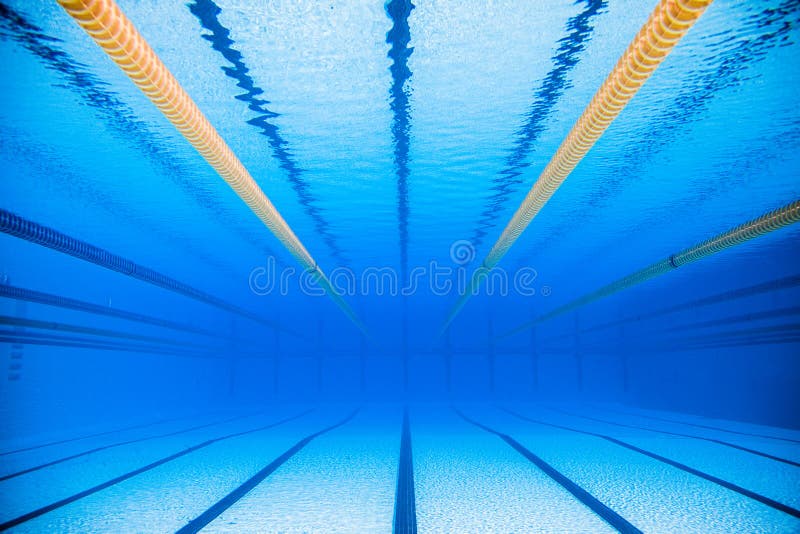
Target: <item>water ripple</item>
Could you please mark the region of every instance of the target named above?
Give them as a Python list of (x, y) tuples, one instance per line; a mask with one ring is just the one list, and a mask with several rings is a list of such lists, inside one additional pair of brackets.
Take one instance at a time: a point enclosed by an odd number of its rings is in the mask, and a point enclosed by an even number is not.
[(250, 75), (242, 54), (232, 46), (235, 42), (230, 37), (230, 30), (221, 24), (218, 17), (223, 10), (211, 0), (196, 0), (188, 5), (190, 11), (200, 22), (204, 29), (211, 33), (201, 36), (211, 43), (213, 49), (221, 54), (232, 66), (221, 66), (222, 71), (229, 77), (237, 81), (237, 86), (246, 91), (234, 97), (240, 101), (245, 102), (250, 110), (259, 115), (245, 122), (259, 129), (261, 134), (266, 137), (281, 168), (287, 172), (288, 179), (301, 204), (314, 223), (316, 231), (331, 251), (333, 257), (343, 263), (346, 262), (338, 245), (336, 236), (330, 231), (330, 225), (323, 216), (317, 200), (311, 193), (309, 184), (302, 176), (304, 171), (296, 163), (277, 125), (269, 121), (280, 115), (267, 107), (271, 102), (261, 96), (266, 92), (257, 85)]
[(503, 208), (509, 197), (515, 193), (523, 182), (521, 178), (522, 173), (530, 164), (526, 161), (535, 143), (547, 126), (547, 122), (560, 97), (572, 85), (567, 78), (569, 73), (579, 62), (579, 54), (583, 51), (593, 32), (592, 19), (599, 14), (606, 5), (606, 0), (584, 0), (585, 8), (577, 15), (569, 19), (566, 28), (570, 33), (558, 41), (559, 46), (552, 60), (553, 68), (547, 73), (540, 86), (535, 92), (535, 100), (526, 114), (525, 124), (517, 131), (513, 149), (506, 159), (504, 168), (492, 182), (490, 196), (474, 231), (471, 241), (476, 246), (481, 243), (487, 232), (495, 226), (497, 215), (503, 212)]

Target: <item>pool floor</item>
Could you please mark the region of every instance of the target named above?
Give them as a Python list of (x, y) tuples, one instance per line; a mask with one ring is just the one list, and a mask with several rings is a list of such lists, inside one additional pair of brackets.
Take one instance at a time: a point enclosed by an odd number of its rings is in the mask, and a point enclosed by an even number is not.
[(245, 407), (223, 413), (174, 417), (133, 425), (120, 424), (3, 441), (0, 451), (0, 529), (20, 532), (614, 532), (799, 532), (800, 524), (800, 432), (676, 413), (646, 411), (618, 405), (497, 404), (351, 405)]

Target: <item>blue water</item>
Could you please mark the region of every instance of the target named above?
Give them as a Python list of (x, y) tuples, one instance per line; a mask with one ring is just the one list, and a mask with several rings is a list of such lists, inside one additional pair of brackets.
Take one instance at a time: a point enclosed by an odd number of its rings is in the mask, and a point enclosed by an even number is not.
[(261, 187), (364, 326), (364, 333), (337, 307), (232, 190), (57, 3), (46, 0), (0, 0), (0, 364), (0, 531), (54, 532), (800, 532), (800, 225), (790, 225), (507, 336), (511, 330), (657, 261), (800, 199), (800, 4), (795, 0), (715, 0), (531, 223), (481, 289), (442, 333), (447, 315), (541, 172), (655, 5), (640, 0), (476, 1), (235, 1), (145, 2), (118, 0), (121, 7)]

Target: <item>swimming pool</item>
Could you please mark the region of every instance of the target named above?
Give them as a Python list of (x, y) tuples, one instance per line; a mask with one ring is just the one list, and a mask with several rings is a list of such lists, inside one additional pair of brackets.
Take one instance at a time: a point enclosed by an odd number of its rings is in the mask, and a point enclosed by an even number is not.
[(0, 391), (0, 531), (37, 532), (792, 532), (800, 530), (799, 306), (800, 134), (799, 2), (792, 0), (387, 1), (267, 1), (1, 0), (0, 9), (1, 94), (0, 121), (0, 353), (5, 368)]

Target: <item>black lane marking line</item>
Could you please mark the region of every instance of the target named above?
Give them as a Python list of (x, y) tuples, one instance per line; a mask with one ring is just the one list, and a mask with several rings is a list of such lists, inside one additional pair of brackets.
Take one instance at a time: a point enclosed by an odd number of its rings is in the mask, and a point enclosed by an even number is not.
[(177, 531), (177, 534), (185, 534), (196, 533), (214, 520), (247, 494), (282, 465), (296, 454), (315, 438), (346, 424), (356, 416), (360, 409), (355, 410), (342, 420), (332, 425), (303, 438), (261, 470), (228, 494), (196, 518)]
[(93, 434), (70, 438), (42, 444), (17, 449), (0, 453), (0, 456), (4, 456), (38, 449), (96, 437), (138, 429), (182, 420), (192, 416), (184, 416), (176, 418), (163, 419), (152, 422), (139, 424), (112, 430), (105, 431)]
[(417, 534), (417, 529), (413, 467), (412, 446), (408, 409), (406, 406), (403, 416), (398, 474), (395, 499), (393, 534)]
[(414, 49), (409, 46), (411, 38), (408, 19), (415, 6), (410, 0), (392, 0), (385, 3), (385, 10), (392, 22), (392, 26), (386, 36), (386, 43), (392, 45), (387, 55), (392, 61), (390, 68), (392, 82), (389, 93), (392, 121), (391, 130), (394, 149), (394, 161), (397, 180), (397, 205), (401, 279), (405, 284), (408, 274), (409, 216), (410, 212), (408, 179), (410, 175), (409, 158), (411, 124), (410, 87), (406, 87), (413, 74), (408, 66), (408, 60)]
[(237, 86), (245, 92), (233, 97), (238, 101), (245, 103), (257, 116), (245, 122), (250, 125), (257, 128), (260, 134), (266, 137), (270, 146), (273, 150), (273, 156), (287, 173), (288, 181), (295, 192), (298, 200), (314, 223), (316, 232), (330, 249), (333, 257), (342, 263), (346, 262), (329, 222), (324, 218), (324, 209), (319, 206), (318, 200), (311, 192), (311, 182), (302, 176), (307, 172), (299, 166), (292, 154), (289, 144), (283, 136), (278, 125), (273, 119), (281, 115), (269, 108), (270, 102), (266, 97), (266, 91), (257, 85), (250, 72), (242, 53), (233, 46), (237, 43), (231, 38), (231, 31), (220, 22), (221, 9), (213, 0), (196, 0), (187, 6), (207, 32), (201, 37), (211, 43), (212, 49), (220, 53), (229, 65), (220, 66), (223, 73), (237, 82)]
[(542, 425), (600, 438), (620, 446), (639, 453), (666, 464), (716, 484), (759, 502), (779, 511), (789, 514), (800, 519), (800, 510), (794, 508), (757, 493), (684, 464), (638, 447), (613, 437), (601, 434), (580, 430), (565, 426), (541, 421), (516, 413), (506, 408), (500, 409), (519, 419)]
[(577, 414), (558, 408), (548, 408), (549, 410), (570, 416), (606, 424), (639, 430), (705, 441), (728, 447), (790, 465), (800, 468), (800, 463), (789, 459), (784, 458), (729, 442), (712, 438), (667, 431), (610, 421), (585, 415)]
[(549, 120), (565, 91), (572, 87), (569, 77), (570, 73), (581, 61), (581, 55), (593, 35), (594, 27), (592, 19), (599, 16), (607, 6), (607, 0), (577, 0), (574, 4), (584, 4), (582, 11), (568, 20), (565, 28), (568, 33), (557, 41), (558, 48), (551, 60), (552, 66), (534, 93), (534, 99), (524, 116), (526, 121), (515, 133), (513, 146), (504, 162), (504, 167), (491, 182), (490, 195), (487, 199), (470, 241), (476, 249), (495, 225), (498, 214), (502, 213), (508, 201), (526, 181), (523, 176), (530, 164), (527, 159), (533, 151), (535, 145), (549, 125)]
[(453, 409), (460, 417), (469, 423), (499, 437), (523, 456), (533, 463), (542, 471), (615, 529), (622, 533), (637, 533), (642, 534), (640, 530), (588, 492), (525, 447), (510, 436), (488, 427), (468, 417), (454, 407)]
[(101, 446), (54, 460), (9, 474), (0, 476), (0, 482), (14, 478), (74, 459), (85, 456), (108, 449), (155, 439), (169, 437), (231, 422), (242, 419), (258, 415), (258, 412), (236, 416), (217, 421), (194, 426), (180, 430), (132, 439)]
[(4, 523), (0, 524), (0, 531), (4, 531), (88, 496), (160, 466), (181, 457), (221, 441), (265, 430), (286, 423), (304, 416), (313, 410), (308, 410), (299, 414), (259, 427), (249, 430), (226, 435), (208, 440), (168, 456), (78, 493), (17, 517)]
[(731, 430), (713, 426), (675, 420), (649, 415), (638, 414), (607, 408), (603, 408), (604, 410), (629, 416), (640, 417), (646, 419), (658, 420), (663, 422), (667, 422), (689, 426), (719, 431), (739, 435), (783, 441), (800, 444), (800, 440), (775, 436), (743, 432), (739, 431)]

